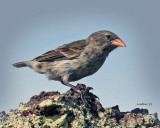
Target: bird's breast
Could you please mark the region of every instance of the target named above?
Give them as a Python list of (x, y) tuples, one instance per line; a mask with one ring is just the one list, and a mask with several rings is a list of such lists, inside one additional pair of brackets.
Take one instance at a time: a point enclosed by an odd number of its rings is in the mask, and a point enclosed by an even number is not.
[(106, 54), (101, 54), (95, 53), (91, 55), (89, 55), (87, 54), (78, 59), (75, 63), (74, 66), (75, 67), (71, 74), (70, 81), (75, 81), (87, 76), (91, 75), (98, 71), (103, 64), (107, 56)]

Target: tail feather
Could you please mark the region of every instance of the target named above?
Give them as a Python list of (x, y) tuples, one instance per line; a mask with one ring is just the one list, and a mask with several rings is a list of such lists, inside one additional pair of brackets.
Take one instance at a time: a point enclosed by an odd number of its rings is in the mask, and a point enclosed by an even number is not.
[(23, 62), (19, 62), (12, 65), (17, 68), (23, 67), (26, 67), (27, 65), (25, 61)]

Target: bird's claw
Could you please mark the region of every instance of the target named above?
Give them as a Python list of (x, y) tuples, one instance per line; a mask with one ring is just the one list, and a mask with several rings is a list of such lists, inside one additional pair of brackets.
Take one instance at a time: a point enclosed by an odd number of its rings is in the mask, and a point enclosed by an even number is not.
[(84, 94), (81, 94), (81, 98), (84, 104), (87, 108), (91, 108), (91, 106), (88, 102), (87, 99), (86, 99)]

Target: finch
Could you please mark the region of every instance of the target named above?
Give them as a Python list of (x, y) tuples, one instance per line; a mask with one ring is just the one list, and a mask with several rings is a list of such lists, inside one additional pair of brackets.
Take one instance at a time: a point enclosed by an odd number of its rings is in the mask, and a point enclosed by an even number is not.
[(98, 71), (103, 64), (106, 59), (111, 51), (112, 51), (118, 47), (124, 47), (126, 46), (124, 42), (115, 34), (112, 32), (106, 30), (102, 30), (91, 34), (88, 38), (81, 40), (76, 41), (66, 44), (55, 49), (47, 52), (33, 59), (34, 60), (19, 62), (12, 65), (18, 68), (23, 67), (29, 67), (39, 73), (44, 74), (51, 80), (54, 80), (59, 81), (63, 84), (70, 87), (75, 91), (80, 94), (81, 98), (85, 105), (89, 105), (83, 93), (79, 90), (73, 85), (68, 82), (70, 82), (79, 80), (84, 77), (91, 75)]

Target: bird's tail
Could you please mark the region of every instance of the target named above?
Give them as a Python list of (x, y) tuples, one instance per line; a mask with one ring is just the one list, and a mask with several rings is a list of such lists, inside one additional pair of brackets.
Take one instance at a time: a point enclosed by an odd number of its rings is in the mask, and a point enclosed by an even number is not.
[(22, 62), (14, 63), (13, 66), (17, 68), (24, 67), (28, 66), (27, 65), (27, 61)]

